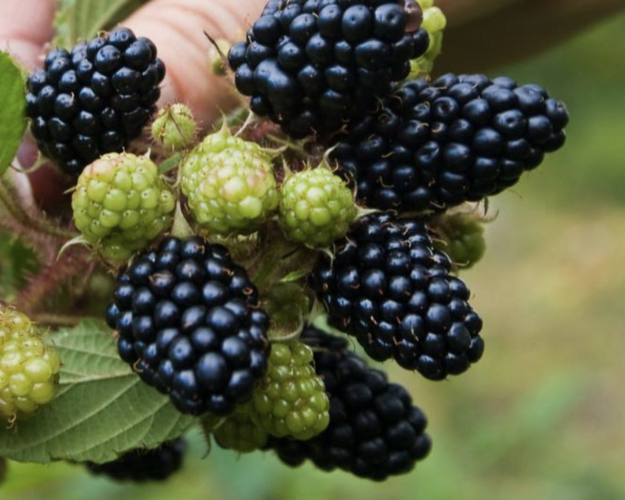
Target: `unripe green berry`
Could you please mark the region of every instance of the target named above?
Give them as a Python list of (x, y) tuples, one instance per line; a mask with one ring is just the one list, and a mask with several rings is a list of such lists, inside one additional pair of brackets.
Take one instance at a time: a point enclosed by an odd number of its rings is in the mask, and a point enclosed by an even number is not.
[(253, 394), (253, 417), (256, 423), (261, 426), (272, 436), (281, 437), (290, 436), (299, 440), (307, 440), (324, 431), (329, 424), (329, 400), (323, 381), (316, 375), (313, 365), (313, 352), (309, 347), (297, 340), (285, 342), (274, 342), (272, 346), (267, 373), (259, 382)]
[(253, 410), (248, 403), (241, 408), (236, 410), (234, 414), (228, 416), (225, 420), (213, 433), (216, 441), (219, 446), (225, 449), (231, 449), (242, 453), (246, 453), (261, 449), (265, 446), (268, 440), (268, 434), (263, 427), (254, 422), (251, 413)]
[(323, 164), (316, 168), (299, 172), (288, 177), (281, 187), (281, 198), (279, 212), (279, 219), (286, 236), (292, 241), (312, 247), (325, 247), (346, 234), (350, 225), (356, 217), (357, 211), (353, 193), (341, 178), (333, 173), (327, 165)]
[(209, 66), (213, 74), (217, 76), (225, 76), (227, 73), (227, 55), (231, 47), (231, 43), (225, 40), (221, 39), (215, 42), (216, 46), (212, 46), (209, 52), (208, 58), (209, 60)]
[(440, 217), (437, 221), (437, 234), (440, 239), (435, 241), (435, 245), (449, 256), (453, 263), (456, 271), (469, 269), (482, 259), (486, 249), (486, 245), (483, 225), (478, 218), (469, 214), (458, 213), (456, 214), (446, 214)]
[(151, 131), (154, 141), (160, 145), (167, 151), (179, 151), (190, 147), (194, 141), (197, 131), (197, 124), (190, 109), (184, 104), (177, 103), (160, 109), (157, 116), (152, 125)]
[(429, 45), (426, 53), (418, 58), (411, 61), (411, 71), (408, 78), (413, 79), (421, 76), (428, 75), (432, 72), (435, 60), (442, 51), (443, 33), (447, 23), (446, 17), (441, 9), (434, 6), (433, 0), (413, 0), (419, 4), (423, 12), (423, 20), (422, 27), (428, 32), (429, 38)]
[(425, 8), (423, 10), (423, 22), (422, 27), (430, 33), (442, 32), (445, 28), (447, 23), (446, 17), (440, 8), (431, 6), (433, 7)]
[(60, 360), (55, 348), (44, 341), (41, 333), (37, 327), (31, 323), (28, 317), (6, 306), (0, 306), (0, 418), (9, 422), (32, 415), (42, 406), (50, 403), (56, 394), (60, 368)]
[(122, 262), (137, 251), (144, 248), (157, 237), (169, 228), (176, 202), (175, 195), (160, 176), (157, 167), (149, 158), (128, 153), (112, 153), (103, 156), (84, 169), (80, 176), (72, 198), (72, 205), (75, 224), (87, 241), (96, 245), (104, 258), (113, 262)]
[(218, 132), (208, 136), (185, 157), (181, 169), (181, 187), (188, 200), (188, 205), (196, 220), (214, 234), (224, 235), (253, 233), (272, 215), (278, 204), (278, 194), (272, 162), (272, 154), (255, 143), (232, 136), (228, 129), (224, 128)]

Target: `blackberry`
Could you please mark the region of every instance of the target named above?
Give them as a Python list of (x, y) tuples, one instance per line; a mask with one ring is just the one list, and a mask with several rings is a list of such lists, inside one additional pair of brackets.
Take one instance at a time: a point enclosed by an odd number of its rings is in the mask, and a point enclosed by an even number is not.
[(226, 127), (205, 137), (185, 158), (181, 166), (181, 191), (186, 195), (190, 211), (198, 222), (215, 234), (229, 235), (236, 234), (248, 234), (257, 230), (266, 220), (272, 216), (279, 203), (279, 198), (272, 161), (275, 152), (262, 148), (259, 144), (233, 136)]
[(154, 141), (167, 152), (178, 152), (190, 147), (193, 143), (197, 134), (198, 126), (189, 107), (180, 103), (176, 103), (160, 109), (151, 127), (151, 134)]
[(231, 415), (227, 417), (223, 423), (213, 431), (213, 435), (217, 443), (221, 448), (234, 450), (243, 453), (247, 453), (264, 448), (268, 439), (268, 435), (265, 429), (253, 421), (252, 417), (253, 409), (247, 405), (243, 405), (243, 408), (239, 408)]
[(313, 352), (308, 346), (296, 340), (285, 342), (275, 342), (269, 360), (269, 368), (266, 374), (256, 386), (253, 396), (253, 420), (272, 436), (280, 437), (291, 436), (298, 440), (307, 440), (323, 431), (327, 427), (329, 403), (323, 381), (315, 372), (315, 368), (312, 366)]
[(291, 137), (300, 138), (313, 133), (325, 134), (337, 131), (354, 116), (362, 114), (364, 110), (375, 106), (376, 99), (389, 93), (392, 83), (406, 78), (410, 71), (410, 60), (424, 54), (428, 47), (427, 31), (420, 29), (420, 22), (412, 23), (404, 8), (405, 0), (287, 0), (270, 0), (259, 18), (248, 32), (246, 41), (234, 45), (229, 52), (229, 64), (235, 72), (235, 83), (240, 93), (251, 97), (251, 109), (258, 115), (267, 116), (282, 127)]
[(389, 214), (372, 214), (358, 220), (346, 238), (336, 246), (333, 258), (322, 255), (310, 276), (310, 282), (318, 297), (326, 307), (331, 325), (355, 337), (369, 356), (378, 361), (394, 358), (403, 368), (417, 371), (428, 379), (437, 380), (462, 373), (482, 356), (484, 344), (479, 334), (483, 323), (468, 303), (470, 293), (463, 281), (450, 275), (452, 264), (446, 254), (434, 248), (425, 223), (415, 219), (395, 219)]
[(370, 207), (405, 211), (440, 210), (469, 201), (477, 201), (500, 192), (516, 183), (524, 172), (537, 167), (543, 160), (545, 153), (559, 149), (565, 142), (564, 128), (569, 118), (565, 104), (551, 98), (543, 88), (536, 85), (519, 85), (511, 79), (502, 77), (491, 80), (484, 75), (460, 75), (446, 74), (430, 84), (424, 80), (410, 80), (398, 86), (375, 114), (352, 124), (345, 139), (334, 151), (343, 174), (356, 180), (358, 197)]
[(232, 412), (237, 404), (250, 399), (254, 385), (266, 372), (269, 352), (267, 333), (269, 318), (265, 311), (259, 308), (257, 290), (242, 267), (234, 263), (225, 247), (194, 237), (183, 240), (171, 237), (163, 240), (157, 250), (143, 252), (120, 274), (113, 300), (107, 311), (107, 324), (118, 332), (118, 350), (121, 358), (133, 367), (144, 382), (169, 395), (173, 403), (181, 412), (198, 415), (208, 412), (218, 415), (226, 415)]
[(416, 463), (427, 456), (431, 448), (430, 438), (424, 431), (428, 422), (421, 410), (412, 404), (412, 398), (406, 389), (397, 384), (389, 383), (384, 372), (370, 368), (363, 359), (348, 350), (344, 339), (329, 336), (316, 328), (308, 327), (301, 338), (315, 349), (314, 358), (317, 372), (324, 380), (330, 396), (330, 422), (328, 428), (318, 436), (306, 441), (270, 438), (269, 447), (275, 450), (282, 461), (291, 466), (298, 466), (309, 458), (317, 467), (328, 471), (338, 468), (352, 473), (357, 476), (379, 481), (386, 480), (388, 476), (406, 473), (412, 470)]
[(436, 234), (435, 246), (444, 251), (449, 256), (453, 263), (455, 271), (468, 270), (481, 260), (486, 250), (486, 245), (482, 220), (473, 214), (457, 213), (453, 214), (443, 214), (435, 220)]
[(315, 168), (298, 172), (287, 178), (283, 183), (280, 189), (281, 198), (279, 209), (279, 219), (282, 227), (289, 240), (312, 247), (325, 247), (346, 234), (349, 226), (356, 217), (358, 211), (354, 201), (354, 196), (341, 177), (335, 175), (327, 165), (323, 163)]
[(27, 79), (27, 114), (31, 120), (31, 129), (41, 152), (46, 156), (56, 161), (63, 171), (74, 176), (78, 175), (84, 167), (105, 153), (120, 152), (134, 139), (138, 137), (156, 109), (155, 105), (160, 96), (159, 85), (165, 74), (165, 65), (157, 57), (157, 49), (149, 39), (135, 36), (128, 28), (120, 27), (107, 34), (100, 34), (89, 42), (80, 42), (69, 52), (64, 49), (54, 49), (45, 57), (44, 68), (35, 69)]
[(439, 56), (442, 49), (443, 33), (446, 26), (446, 18), (441, 9), (435, 6), (433, 0), (409, 0), (417, 3), (421, 8), (423, 15), (422, 27), (428, 32), (429, 40), (429, 45), (427, 51), (420, 57), (411, 62), (411, 72), (409, 78), (415, 78), (422, 75), (429, 75), (432, 71), (436, 58)]
[(132, 481), (136, 482), (153, 481), (162, 481), (167, 479), (181, 468), (187, 444), (181, 437), (163, 444), (159, 447), (154, 449), (138, 449), (127, 452), (114, 461), (98, 464), (87, 462), (86, 466), (91, 473), (105, 475), (116, 481)]
[(98, 250), (105, 259), (117, 263), (127, 261), (135, 252), (144, 248), (170, 226), (176, 202), (175, 195), (159, 175), (158, 166), (145, 156), (138, 156), (128, 153), (109, 153), (101, 157), (85, 168), (78, 178), (75, 190), (72, 197), (72, 206), (75, 224), (86, 241), (97, 245)]
[(25, 315), (9, 307), (0, 304), (0, 423), (4, 420), (11, 423), (18, 419), (31, 416), (41, 407), (50, 403), (56, 395), (59, 379), (59, 374), (61, 363), (57, 352), (53, 345), (46, 341), (38, 327)]

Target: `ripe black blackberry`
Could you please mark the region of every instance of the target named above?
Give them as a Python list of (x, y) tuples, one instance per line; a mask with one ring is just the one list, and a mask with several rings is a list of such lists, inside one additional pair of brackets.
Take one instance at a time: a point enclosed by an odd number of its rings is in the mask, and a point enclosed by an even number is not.
[(375, 106), (376, 99), (390, 92), (391, 84), (407, 77), (410, 71), (410, 61), (426, 52), (429, 43), (427, 31), (420, 29), (420, 9), (412, 9), (409, 15), (404, 9), (405, 0), (270, 0), (259, 18), (248, 32), (246, 41), (233, 46), (229, 53), (229, 64), (235, 72), (235, 83), (241, 93), (251, 97), (251, 109), (258, 115), (267, 116), (282, 127), (292, 137), (299, 138), (314, 133), (326, 134), (338, 130), (351, 118)]
[(167, 479), (181, 468), (187, 444), (181, 437), (163, 444), (158, 448), (146, 450), (140, 449), (130, 451), (122, 455), (116, 460), (102, 464), (86, 463), (87, 468), (94, 474), (103, 474), (116, 481), (132, 481), (136, 482), (153, 481), (162, 481)]
[(494, 195), (515, 184), (523, 173), (536, 167), (543, 161), (544, 154), (559, 149), (565, 142), (564, 128), (569, 120), (567, 109), (562, 102), (552, 99), (543, 88), (536, 85), (519, 85), (511, 79), (503, 77), (491, 80), (482, 75), (459, 75), (447, 74), (430, 83), (424, 80), (412, 80), (399, 85), (374, 114), (352, 123), (347, 136), (333, 153), (345, 175), (356, 180), (358, 197), (371, 207), (404, 211), (439, 210), (468, 201), (478, 201), (488, 196)]
[(118, 332), (118, 350), (121, 358), (135, 369), (144, 382), (169, 395), (173, 403), (181, 412), (198, 415), (208, 412), (218, 415), (230, 414), (237, 404), (250, 398), (254, 384), (266, 372), (269, 349), (267, 334), (269, 319), (265, 311), (259, 308), (257, 291), (244, 269), (233, 262), (225, 248), (196, 237), (183, 240), (171, 237), (164, 240), (156, 251), (147, 251), (137, 256), (119, 277), (113, 300), (107, 311), (107, 324)]
[(362, 477), (380, 481), (385, 480), (388, 476), (406, 473), (413, 469), (416, 463), (426, 457), (431, 448), (430, 438), (424, 431), (428, 422), (421, 410), (412, 404), (412, 399), (406, 389), (396, 384), (389, 383), (384, 372), (369, 368), (364, 360), (347, 350), (347, 342), (343, 339), (330, 336), (313, 327), (306, 327), (301, 339), (313, 347), (317, 373), (323, 378), (330, 396), (330, 424), (323, 433), (307, 441), (270, 438), (269, 447), (274, 449), (282, 461), (291, 466), (298, 466), (309, 458), (317, 467), (328, 471), (338, 468)]
[(78, 175), (84, 167), (105, 153), (120, 152), (134, 139), (138, 137), (156, 109), (155, 105), (160, 96), (159, 85), (165, 74), (165, 65), (157, 57), (157, 49), (149, 39), (135, 36), (129, 28), (120, 27), (107, 34), (101, 34), (89, 42), (80, 42), (69, 52), (64, 49), (55, 49), (45, 57), (44, 68), (35, 69), (30, 75), (27, 82), (27, 114), (31, 119), (31, 129), (41, 152), (46, 156), (56, 161), (63, 171), (72, 175)]
[(326, 307), (331, 325), (355, 337), (373, 359), (383, 361), (393, 357), (403, 368), (417, 371), (428, 379), (439, 380), (464, 372), (483, 355), (484, 343), (479, 334), (483, 323), (468, 303), (470, 293), (463, 281), (450, 275), (452, 264), (446, 254), (434, 248), (425, 223), (415, 219), (394, 219), (390, 214), (372, 214), (358, 220), (344, 241), (336, 243), (333, 258), (323, 255), (319, 260), (310, 276), (310, 283), (319, 299)]

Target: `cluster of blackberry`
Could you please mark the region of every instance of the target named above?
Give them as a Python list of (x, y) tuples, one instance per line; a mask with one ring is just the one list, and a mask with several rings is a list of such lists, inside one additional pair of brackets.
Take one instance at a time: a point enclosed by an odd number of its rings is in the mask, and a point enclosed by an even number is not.
[(315, 364), (317, 372), (323, 379), (331, 396), (330, 423), (326, 430), (308, 441), (299, 441), (291, 439), (270, 439), (268, 447), (276, 451), (282, 461), (291, 466), (298, 466), (308, 459), (321, 469), (329, 471), (338, 468), (352, 473), (360, 477), (381, 481), (392, 475), (407, 473), (421, 460), (427, 456), (431, 447), (430, 437), (424, 432), (427, 421), (421, 410), (412, 404), (412, 398), (406, 389), (399, 385), (388, 382), (386, 374), (382, 371), (369, 368), (364, 360), (349, 350), (344, 339), (333, 337), (310, 325), (302, 334), (302, 339), (315, 348)]
[(269, 346), (267, 335), (269, 317), (259, 306), (257, 291), (244, 269), (233, 262), (227, 250), (220, 245), (210, 244), (199, 238), (181, 240), (171, 237), (163, 240), (157, 250), (151, 250), (138, 255), (127, 269), (120, 273), (113, 301), (107, 311), (107, 324), (119, 334), (118, 347), (121, 358), (135, 369), (144, 382), (169, 395), (174, 405), (182, 412), (197, 415), (209, 412), (219, 416), (231, 413), (237, 404), (250, 398), (256, 381), (266, 372)]
[[(28, 80), (28, 111), (39, 147), (69, 173), (80, 174), (73, 196), (74, 223), (105, 263), (118, 271), (117, 286), (105, 317), (115, 334), (119, 355), (145, 383), (166, 395), (180, 412), (200, 417), (203, 429), (219, 446), (239, 451), (272, 450), (289, 466), (309, 460), (324, 470), (339, 469), (377, 481), (408, 472), (431, 451), (425, 418), (406, 390), (348, 350), (347, 338), (330, 336), (309, 323), (321, 308), (330, 326), (356, 339), (368, 356), (377, 361), (391, 360), (436, 382), (463, 373), (483, 355), (482, 320), (469, 303), (470, 289), (456, 274), (461, 265), (473, 265), (483, 254), (482, 228), (474, 210), (450, 212), (446, 209), (499, 193), (565, 143), (566, 107), (537, 85), (520, 85), (508, 78), (448, 74), (432, 82), (426, 77), (408, 78), (428, 70), (440, 49), (445, 16), (427, 0), (269, 0), (260, 18), (253, 23), (245, 41), (231, 46), (228, 58), (237, 90), (250, 98), (250, 110), (279, 124), (286, 137), (271, 135), (278, 127), (235, 126), (226, 119), (221, 129), (196, 141), (197, 126), (188, 108), (180, 104), (162, 109), (150, 130), (162, 153), (172, 153), (160, 163), (120, 151), (140, 132), (152, 114), (165, 71), (152, 43), (122, 27), (68, 51), (54, 50)], [(89, 466), (117, 478), (163, 478), (180, 464), (179, 442), (154, 452), (134, 451), (113, 463)], [(295, 147), (272, 148), (276, 142)]]
[(424, 222), (417, 219), (396, 219), (388, 214), (372, 214), (358, 220), (342, 243), (337, 244), (334, 255), (321, 257), (310, 277), (310, 283), (327, 310), (331, 325), (357, 338), (369, 356), (378, 361), (394, 358), (403, 368), (417, 371), (428, 379), (439, 380), (465, 371), (483, 355), (484, 343), (479, 334), (482, 327), (482, 321), (468, 303), (470, 293), (463, 281), (450, 275), (451, 261), (444, 252), (435, 249)]
[(247, 34), (247, 40), (234, 45), (229, 53), (229, 64), (235, 72), (235, 83), (240, 93), (252, 97), (250, 107), (258, 115), (267, 116), (282, 127), (290, 136), (298, 138), (314, 133), (325, 134), (337, 131), (352, 118), (375, 106), (376, 99), (387, 94), (392, 83), (403, 80), (410, 72), (410, 61), (423, 55), (427, 51), (429, 41), (427, 32), (420, 28), (421, 11), (417, 8), (412, 9), (410, 14), (405, 10), (405, 0), (361, 0), (354, 2), (339, 0), (270, 0)]
[(545, 153), (559, 149), (565, 142), (564, 128), (568, 122), (568, 113), (563, 103), (551, 98), (543, 88), (537, 85), (519, 85), (510, 78), (502, 77), (491, 80), (483, 75), (459, 75), (447, 74), (432, 82), (423, 79), (409, 80), (396, 87), (375, 113), (351, 122), (347, 135), (334, 152), (340, 170), (356, 184), (359, 199), (368, 206), (387, 210), (410, 211), (438, 211), (470, 201), (474, 202), (496, 194), (517, 183), (523, 172), (536, 168), (543, 160)]
[(119, 27), (108, 34), (103, 34), (88, 42), (79, 43), (69, 52), (64, 49), (55, 49), (46, 56), (43, 69), (36, 69), (29, 77), (27, 83), (27, 114), (31, 119), (31, 130), (42, 153), (57, 162), (61, 169), (68, 174), (78, 176), (84, 167), (106, 153), (120, 152), (134, 139), (138, 137), (156, 109), (155, 105), (160, 96), (159, 86), (165, 75), (165, 66), (157, 56), (157, 49), (151, 41), (144, 37), (136, 37), (129, 28)]
[(157, 481), (164, 481), (181, 468), (187, 444), (183, 439), (179, 438), (172, 441), (164, 443), (159, 447), (154, 449), (136, 449), (125, 453), (115, 460), (100, 464), (88, 462), (86, 465), (89, 471), (97, 475), (104, 475), (116, 481), (130, 481), (134, 482)]

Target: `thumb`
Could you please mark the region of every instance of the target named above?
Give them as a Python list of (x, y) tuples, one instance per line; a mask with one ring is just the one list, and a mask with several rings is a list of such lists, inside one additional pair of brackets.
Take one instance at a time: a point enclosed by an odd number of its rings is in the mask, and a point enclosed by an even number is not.
[(53, 37), (53, 20), (57, 1), (51, 0), (0, 0), (0, 50), (8, 52), (19, 62), (29, 69), (37, 65), (44, 44)]
[(206, 127), (219, 117), (221, 112), (234, 104), (234, 100), (228, 88), (228, 81), (212, 74), (208, 65), (207, 55), (211, 45), (204, 33), (208, 33), (213, 39), (243, 40), (248, 27), (259, 14), (266, 0), (154, 0), (136, 12), (122, 24), (134, 30), (137, 35), (149, 37), (156, 45), (160, 57), (166, 65), (167, 73), (162, 89), (161, 104), (176, 102), (182, 102), (189, 105), (198, 121)]

